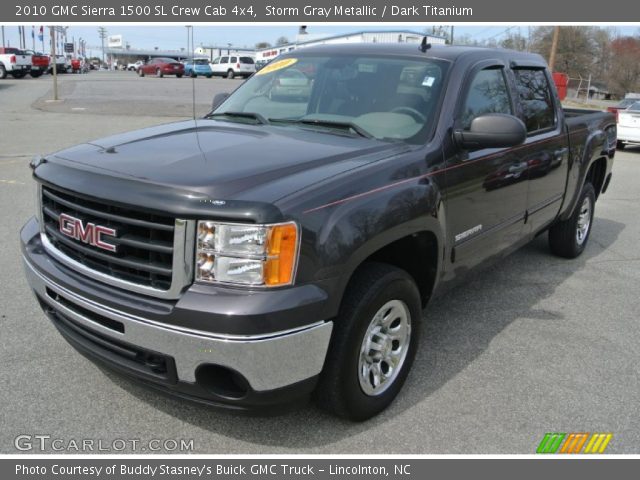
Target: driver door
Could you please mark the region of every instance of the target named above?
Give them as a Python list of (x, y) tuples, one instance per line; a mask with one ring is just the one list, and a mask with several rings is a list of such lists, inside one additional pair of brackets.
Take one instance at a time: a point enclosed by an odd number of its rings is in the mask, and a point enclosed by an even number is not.
[[(457, 267), (470, 268), (508, 248), (519, 240), (522, 235), (527, 203), (527, 170), (516, 148), (482, 148), (474, 150), (453, 149), (447, 160), (445, 172), (446, 186), (448, 236), (453, 244), (452, 259)], [(472, 71), (462, 93), (454, 128), (468, 129), (472, 120), (478, 116), (490, 113), (514, 114), (514, 103), (511, 98), (507, 75), (503, 65), (483, 64)]]

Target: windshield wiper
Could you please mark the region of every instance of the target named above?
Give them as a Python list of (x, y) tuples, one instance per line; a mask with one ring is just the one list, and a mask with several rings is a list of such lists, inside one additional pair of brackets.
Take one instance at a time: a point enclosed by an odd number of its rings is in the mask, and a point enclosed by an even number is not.
[(298, 119), (276, 118), (269, 118), (268, 121), (272, 123), (279, 123), (301, 124), (315, 126), (334, 128), (348, 129), (353, 131), (360, 136), (369, 139), (375, 138), (372, 134), (355, 123), (346, 121), (340, 121), (316, 119)]
[(226, 111), (228, 112), (212, 113), (208, 114), (205, 118), (221, 117), (221, 116), (232, 117), (245, 118), (257, 120), (258, 123), (264, 125), (269, 124), (269, 121), (259, 113), (249, 112), (244, 112)]

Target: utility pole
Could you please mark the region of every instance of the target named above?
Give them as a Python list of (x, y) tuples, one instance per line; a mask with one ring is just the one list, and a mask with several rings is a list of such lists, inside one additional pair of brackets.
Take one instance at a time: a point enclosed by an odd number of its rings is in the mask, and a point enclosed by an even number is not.
[(450, 30), (450, 45), (453, 45), (454, 43), (454, 25), (451, 25)]
[(5, 47), (5, 34), (4, 25), (1, 26), (2, 42), (2, 46)]
[(102, 64), (106, 63), (105, 62), (105, 54), (104, 41), (107, 36), (107, 31), (105, 27), (98, 27), (98, 32), (101, 39), (102, 45)]
[(551, 50), (549, 60), (549, 69), (552, 73), (554, 70), (558, 41), (560, 27), (555, 25), (553, 33)]
[(55, 37), (56, 31), (54, 26), (50, 26), (51, 46), (51, 56), (53, 63), (53, 73), (52, 78), (53, 76), (54, 92), (54, 101), (58, 101), (58, 95), (57, 72), (57, 68), (56, 63), (57, 65), (56, 48), (56, 41)]

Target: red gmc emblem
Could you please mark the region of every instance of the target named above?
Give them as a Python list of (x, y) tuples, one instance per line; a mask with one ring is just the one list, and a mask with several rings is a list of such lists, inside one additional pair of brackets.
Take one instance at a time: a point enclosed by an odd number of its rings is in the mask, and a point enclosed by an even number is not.
[(82, 220), (63, 213), (59, 215), (59, 231), (68, 237), (73, 238), (87, 244), (112, 252), (116, 252), (117, 246), (113, 244), (106, 242), (102, 239), (103, 235), (116, 237), (116, 230), (111, 228), (106, 227), (92, 223), (83, 224)]

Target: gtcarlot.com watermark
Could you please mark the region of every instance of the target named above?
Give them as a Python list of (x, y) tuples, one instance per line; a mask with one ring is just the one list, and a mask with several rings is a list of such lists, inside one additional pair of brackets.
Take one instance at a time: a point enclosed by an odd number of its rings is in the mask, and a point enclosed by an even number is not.
[(100, 452), (121, 452), (125, 451), (132, 452), (190, 452), (194, 450), (194, 439), (155, 439), (145, 440), (129, 438), (117, 438), (112, 440), (98, 439), (88, 439), (60, 438), (45, 434), (22, 434), (15, 437), (14, 446), (17, 450), (27, 452), (64, 452), (77, 453)]

